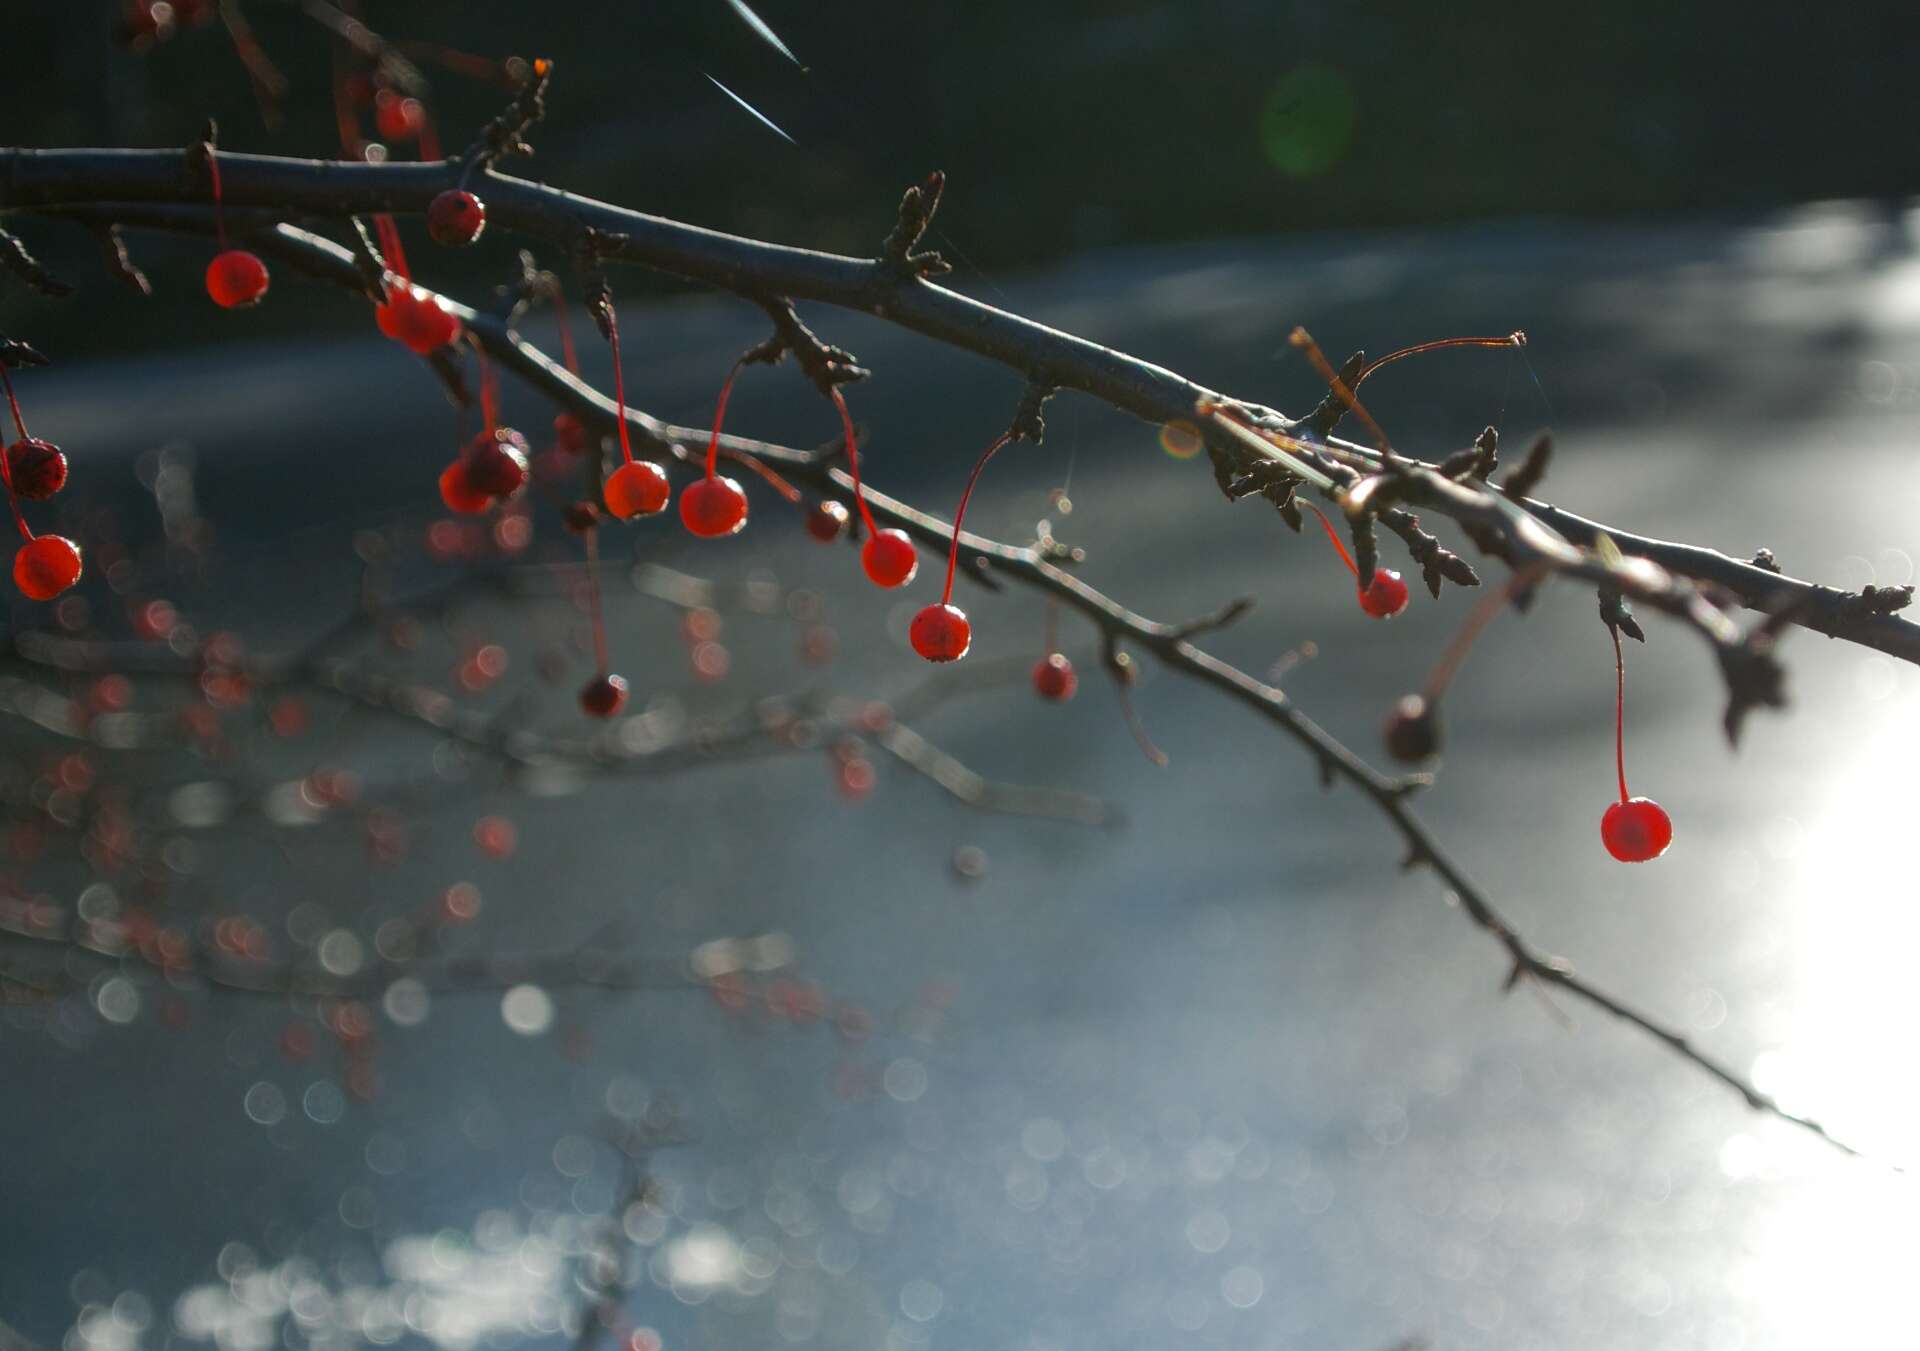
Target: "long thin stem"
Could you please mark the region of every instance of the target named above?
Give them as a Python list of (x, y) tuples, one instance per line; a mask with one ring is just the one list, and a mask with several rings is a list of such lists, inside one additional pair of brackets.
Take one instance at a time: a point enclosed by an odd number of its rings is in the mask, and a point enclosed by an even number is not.
[[(20, 532), (24, 539), (31, 542), (35, 537), (25, 519), (11, 480), (11, 458), (4, 447), (0, 445), (0, 484), (4, 485), (10, 509)], [(5, 362), (0, 360), (0, 385), (4, 385), (5, 393), (22, 440), (29, 439), (17, 398)]]
[(220, 250), (224, 253), (228, 246), (224, 222), (224, 211), (222, 186), (217, 149), (209, 143), (207, 161), (211, 182), (217, 243)]
[(1616, 655), (1617, 688), (1616, 693), (1616, 765), (1621, 802), (1628, 802), (1629, 794), (1624, 769), (1624, 658), (1618, 627), (1611, 627), (1611, 633)]
[(1399, 349), (1366, 364), (1355, 378), (1352, 385), (1355, 390), (1380, 368), (1411, 356), (1442, 349), (1467, 346), (1480, 347), (1525, 347), (1526, 334), (1518, 330), (1504, 337), (1459, 337), (1426, 342)]
[[(556, 285), (553, 289), (551, 295), (564, 363), (569, 374), (578, 377), (580, 370), (577, 352), (570, 324), (568, 307), (561, 289)], [(617, 377), (616, 382), (616, 394), (622, 394), (623, 390)]]
[[(831, 397), (839, 412), (843, 424), (844, 444), (856, 505), (870, 538), (878, 533), (879, 529), (867, 504), (860, 477), (855, 431), (848, 407), (839, 386), (835, 385), (831, 390)], [(954, 537), (957, 543), (958, 533), (956, 525)]]
[(4, 385), (5, 394), (21, 439), (29, 439), (30, 435), (24, 422), (22, 411), (12, 384), (5, 361), (0, 361), (0, 384)]
[[(710, 480), (716, 476), (719, 445), (727, 406), (734, 383), (743, 367), (744, 362), (736, 360), (725, 379), (718, 396), (712, 430), (707, 453), (706, 478)], [(624, 438), (625, 432), (623, 419), (622, 434)]]
[(1429, 705), (1437, 701), (1448, 687), (1478, 636), (1518, 593), (1538, 583), (1546, 571), (1537, 565), (1512, 575), (1501, 587), (1481, 597), (1454, 636), (1422, 688), (1422, 694)]
[(601, 593), (598, 575), (598, 527), (585, 531), (585, 547), (587, 559), (589, 608), (595, 650), (597, 675), (604, 677), (609, 671), (608, 643), (603, 621)]
[(959, 542), (963, 519), (979, 477), (989, 460), (1012, 439), (1012, 431), (1002, 434), (983, 451), (972, 468), (958, 503), (954, 517), (947, 570), (941, 604), (946, 605), (951, 601), (959, 548)]
[(618, 434), (623, 461), (629, 464), (633, 463), (628, 422), (625, 413), (624, 377), (617, 318), (612, 301), (609, 295), (606, 312), (607, 334), (613, 360), (615, 399), (618, 416)]
[(1359, 577), (1357, 565), (1329, 519), (1319, 507), (1311, 502), (1304, 502), (1319, 520), (1329, 539), (1335, 548), (1341, 560), (1358, 583)]

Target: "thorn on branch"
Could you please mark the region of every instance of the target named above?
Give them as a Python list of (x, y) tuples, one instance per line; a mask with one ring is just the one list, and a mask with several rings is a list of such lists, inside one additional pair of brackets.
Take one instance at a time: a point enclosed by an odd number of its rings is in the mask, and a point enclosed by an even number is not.
[(882, 258), (902, 273), (918, 277), (927, 277), (949, 273), (953, 267), (936, 251), (915, 251), (938, 208), (944, 188), (944, 172), (935, 170), (922, 183), (907, 189), (901, 201), (895, 225), (882, 244)]
[(1542, 432), (1528, 449), (1520, 467), (1500, 486), (1509, 497), (1517, 500), (1530, 497), (1544, 476), (1551, 458), (1552, 444), (1550, 435)]
[(1330, 435), (1347, 412), (1351, 410), (1351, 403), (1341, 391), (1351, 391), (1366, 366), (1364, 351), (1356, 351), (1345, 360), (1337, 371), (1338, 381), (1303, 422), (1319, 439)]
[(120, 280), (136, 289), (144, 296), (152, 296), (151, 283), (144, 273), (132, 260), (118, 226), (110, 224), (96, 228), (94, 232), (107, 254), (109, 266)]
[(47, 296), (61, 298), (71, 294), (73, 288), (59, 280), (40, 263), (17, 237), (4, 230), (0, 230), (0, 261), (29, 287)]
[(513, 69), (525, 69), (527, 73), (508, 108), (485, 125), (464, 157), (471, 167), (487, 167), (509, 155), (533, 156), (535, 150), (525, 138), (526, 129), (544, 118), (546, 111), (544, 100), (554, 67), (550, 59), (538, 58), (528, 67), (521, 65)]
[(1046, 380), (1044, 374), (1035, 374), (1028, 382), (1009, 427), (1009, 433), (1013, 438), (1039, 445), (1043, 441), (1045, 432), (1044, 406), (1058, 388)]
[(1749, 561), (1750, 565), (1777, 575), (1782, 575), (1782, 569), (1770, 548), (1761, 547)]
[(1170, 627), (1169, 636), (1176, 641), (1184, 641), (1208, 632), (1221, 630), (1237, 622), (1254, 608), (1255, 602), (1252, 597), (1242, 596), (1232, 600), (1215, 612)]
[(1774, 638), (1764, 625), (1743, 643), (1728, 645), (1719, 649), (1720, 661), (1728, 692), (1728, 703), (1723, 719), (1723, 726), (1730, 745), (1736, 746), (1748, 713), (1759, 707), (1781, 708), (1785, 706), (1784, 670), (1773, 655)]
[(1475, 440), (1474, 447), (1478, 457), (1472, 476), (1484, 482), (1498, 465), (1499, 432), (1494, 426), (1486, 426)]
[(790, 351), (808, 379), (824, 395), (830, 395), (834, 387), (864, 379), (871, 373), (848, 351), (824, 342), (799, 318), (791, 301), (783, 297), (763, 298), (758, 301), (774, 323), (774, 335), (744, 352), (740, 359), (743, 364), (776, 364)]
[(10, 369), (48, 366), (49, 359), (29, 344), (0, 335), (0, 364)]

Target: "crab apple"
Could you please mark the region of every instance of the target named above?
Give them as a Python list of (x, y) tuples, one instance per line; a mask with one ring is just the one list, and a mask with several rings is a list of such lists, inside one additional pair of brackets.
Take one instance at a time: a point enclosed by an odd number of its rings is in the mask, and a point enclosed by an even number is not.
[(472, 483), (467, 462), (463, 456), (449, 463), (439, 476), (439, 491), (445, 505), (454, 512), (464, 514), (476, 514), (486, 511), (492, 499)]
[(476, 490), (494, 499), (506, 499), (521, 491), (528, 479), (528, 465), (525, 440), (518, 432), (508, 428), (498, 428), (490, 435), (483, 433), (471, 446), (466, 458), (468, 483)]
[(1383, 728), (1383, 741), (1390, 756), (1403, 763), (1418, 763), (1437, 753), (1442, 742), (1437, 706), (1419, 694), (1409, 694), (1397, 701)]
[(229, 249), (216, 255), (210, 262), (205, 275), (206, 290), (216, 304), (228, 309), (248, 307), (258, 303), (268, 291), (269, 275), (265, 265), (259, 257), (245, 250)]
[(402, 280), (391, 279), (386, 302), (376, 308), (376, 320), (383, 334), (421, 356), (454, 342), (460, 331), (460, 322), (446, 307), (440, 297)]
[(56, 445), (28, 436), (5, 448), (6, 480), (17, 495), (32, 500), (45, 500), (55, 495), (65, 484), (68, 471), (67, 459)]
[(1370, 585), (1360, 591), (1360, 606), (1369, 617), (1382, 619), (1393, 618), (1406, 609), (1409, 599), (1409, 590), (1397, 571), (1377, 568)]
[(688, 486), (681, 494), (680, 515), (687, 529), (698, 538), (715, 538), (729, 536), (741, 530), (746, 523), (748, 507), (746, 494), (737, 481), (729, 477), (709, 475)]
[(905, 532), (896, 528), (886, 528), (872, 534), (863, 545), (861, 558), (863, 569), (870, 580), (882, 588), (895, 588), (910, 582), (917, 572), (918, 556), (910, 539)]
[[(666, 507), (670, 498), (670, 483), (664, 471), (658, 464), (648, 460), (633, 460), (619, 466), (607, 479), (603, 489), (604, 499), (609, 513), (620, 519), (659, 513)], [(686, 512), (686, 496), (683, 494), (682, 511)], [(744, 520), (744, 503), (740, 520)]]
[(954, 661), (964, 656), (971, 646), (971, 625), (963, 611), (953, 605), (944, 603), (926, 606), (916, 614), (910, 625), (910, 641), (915, 651), (928, 661), (939, 663)]
[(403, 96), (391, 90), (380, 90), (375, 97), (375, 125), (381, 137), (391, 143), (415, 138), (425, 126), (426, 114), (424, 106), (418, 99)]
[(454, 189), (439, 193), (430, 203), (427, 214), (428, 233), (435, 242), (449, 246), (461, 246), (473, 244), (483, 234), (487, 214), (481, 200), (471, 192)]
[(589, 715), (602, 718), (610, 718), (617, 714), (626, 703), (629, 692), (628, 681), (616, 674), (599, 674), (583, 688), (579, 696), (582, 708)]
[(807, 513), (805, 522), (807, 531), (811, 537), (824, 543), (834, 542), (842, 536), (848, 527), (850, 517), (846, 507), (836, 501), (827, 500), (816, 503)]
[(1615, 859), (1625, 862), (1644, 862), (1659, 857), (1672, 843), (1673, 827), (1669, 814), (1650, 798), (1634, 797), (1610, 804), (1602, 817), (1601, 836), (1605, 847)]
[(13, 572), (15, 582), (20, 591), (30, 599), (41, 601), (51, 600), (72, 586), (82, 574), (81, 550), (71, 540), (55, 535), (41, 535), (26, 542), (16, 553)]
[(1032, 670), (1032, 681), (1037, 693), (1042, 697), (1055, 702), (1063, 702), (1072, 698), (1077, 690), (1077, 675), (1069, 659), (1062, 653), (1052, 652), (1040, 660)]

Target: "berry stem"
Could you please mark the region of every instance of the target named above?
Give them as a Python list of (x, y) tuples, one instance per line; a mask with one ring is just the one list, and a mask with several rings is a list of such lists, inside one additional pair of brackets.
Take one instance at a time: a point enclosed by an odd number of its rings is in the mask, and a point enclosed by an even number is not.
[(13, 387), (5, 361), (0, 361), (0, 384), (4, 384), (5, 394), (21, 439), (31, 439), (23, 419), (22, 411)]
[(1517, 330), (1504, 337), (1459, 337), (1426, 342), (1397, 350), (1366, 364), (1352, 383), (1355, 390), (1378, 369), (1407, 357), (1441, 349), (1466, 346), (1483, 347), (1525, 347), (1526, 334)]
[(719, 443), (726, 409), (734, 383), (743, 366), (743, 361), (736, 360), (724, 381), (717, 400), (715, 416), (707, 454), (706, 478), (710, 480), (716, 477)]
[(1052, 596), (1048, 596), (1045, 602), (1044, 617), (1044, 652), (1050, 654), (1057, 651), (1056, 630), (1057, 603)]
[(387, 267), (404, 282), (410, 280), (410, 273), (397, 225), (391, 214), (378, 212), (375, 217), (376, 228)]
[(1543, 565), (1535, 564), (1514, 574), (1498, 589), (1483, 595), (1461, 625), (1431, 672), (1420, 692), (1429, 705), (1436, 703), (1449, 686), (1477, 637), (1517, 594), (1538, 583), (1548, 570)]
[(216, 233), (219, 250), (223, 252), (228, 249), (228, 241), (224, 223), (224, 213), (222, 183), (217, 158), (217, 150), (209, 141), (207, 162), (211, 180), (212, 196), (215, 211)]
[[(624, 463), (630, 464), (635, 461), (631, 451), (624, 392), (624, 375), (616, 313), (609, 293), (606, 310), (607, 334), (613, 360), (618, 435)], [(566, 339), (567, 350), (571, 355), (571, 341)], [(713, 473), (709, 466), (709, 476)], [(564, 317), (562, 321), (564, 335)]]
[(855, 431), (848, 407), (839, 386), (835, 384), (830, 392), (842, 419), (844, 436), (844, 445), (854, 489), (855, 502), (869, 536), (878, 535), (879, 529), (866, 503), (860, 477)]
[(1616, 692), (1616, 765), (1621, 803), (1628, 802), (1629, 794), (1624, 769), (1624, 658), (1618, 628), (1613, 626), (1610, 630), (1616, 656), (1617, 687)]
[(608, 643), (603, 619), (601, 593), (598, 575), (599, 554), (597, 540), (598, 528), (585, 531), (585, 546), (587, 561), (589, 609), (595, 652), (597, 676), (604, 677), (609, 673)]
[(569, 311), (561, 289), (556, 285), (551, 294), (565, 366), (570, 375), (579, 376), (579, 361), (569, 319)]
[(724, 449), (720, 452), (725, 458), (754, 472), (791, 504), (798, 505), (803, 501), (804, 496), (800, 489), (795, 486), (769, 466), (754, 456), (746, 453)]
[[(12, 483), (10, 457), (5, 452), (5, 448), (0, 446), (0, 484), (4, 485), (11, 513), (24, 540), (31, 542), (35, 537), (25, 519)], [(6, 396), (23, 440), (27, 439), (27, 434), (5, 361), (0, 361), (0, 385), (4, 385)]]
[(1009, 431), (1003, 433), (983, 451), (971, 471), (956, 508), (949, 550), (949, 557), (941, 604), (950, 604), (956, 569), (962, 521), (979, 477), (989, 460), (1012, 439), (1013, 433)]
[(1358, 583), (1359, 580), (1357, 565), (1329, 519), (1319, 507), (1311, 502), (1304, 502), (1319, 520), (1341, 560)]
[(496, 374), (482, 346), (476, 342), (474, 347), (479, 367), (481, 391), (481, 404), (484, 434), (490, 435), (498, 429), (499, 388)]

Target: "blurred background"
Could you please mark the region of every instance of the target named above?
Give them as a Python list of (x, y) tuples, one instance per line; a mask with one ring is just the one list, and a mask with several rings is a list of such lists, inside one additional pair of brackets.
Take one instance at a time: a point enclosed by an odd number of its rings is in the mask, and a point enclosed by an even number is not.
[[(964, 666), (930, 676), (903, 639), (937, 575), (883, 596), (766, 493), (740, 538), (697, 546), (661, 520), (603, 533), (610, 642), (635, 714), (594, 751), (664, 755), (658, 768), (505, 762), (334, 690), (237, 691), (160, 674), (217, 633), (270, 658), (351, 617), (370, 575), (394, 599), (480, 582), (330, 651), (494, 727), (587, 744), (572, 694), (589, 674), (578, 547), (542, 499), (513, 545), (436, 520), (457, 419), (422, 365), (378, 337), (361, 300), (282, 273), (257, 311), (218, 313), (199, 290), (207, 245), (128, 234), (156, 295), (126, 292), (82, 231), (18, 217), (8, 224), (81, 295), (55, 303), (0, 277), (0, 328), (56, 360), (17, 379), (30, 424), (73, 458), (73, 482), (34, 522), (87, 539), (98, 567), (71, 608), (10, 603), (0, 722), (8, 832), (0, 883), (0, 1344), (96, 1351), (175, 1346), (888, 1346), (1760, 1348), (1899, 1343), (1918, 1202), (1908, 1173), (1920, 1127), (1906, 966), (1920, 928), (1903, 851), (1920, 717), (1915, 670), (1858, 648), (1797, 635), (1784, 648), (1796, 706), (1725, 748), (1711, 663), (1668, 624), (1628, 654), (1628, 777), (1675, 816), (1673, 853), (1641, 869), (1612, 864), (1594, 836), (1612, 785), (1612, 653), (1587, 595), (1564, 588), (1488, 632), (1449, 703), (1449, 751), (1420, 813), (1522, 931), (1869, 1152), (1861, 1162), (1769, 1120), (1626, 1029), (1525, 991), (1502, 997), (1499, 953), (1398, 856), (1382, 823), (1261, 723), (1146, 661), (1133, 702), (1167, 767), (1142, 757), (1083, 626), (1057, 623), (1083, 684), (1070, 704), (1042, 704), (1025, 682), (1049, 628), (1033, 597), (963, 593), (978, 638)], [(874, 247), (906, 182), (948, 171), (939, 232), (959, 289), (1293, 412), (1320, 396), (1285, 337), (1305, 323), (1332, 353), (1524, 328), (1527, 353), (1447, 352), (1379, 376), (1368, 403), (1400, 445), (1438, 456), (1493, 422), (1513, 447), (1551, 426), (1561, 448), (1546, 496), (1627, 529), (1697, 541), (1839, 587), (1914, 581), (1920, 322), (1912, 7), (1391, 5), (755, 5), (791, 61), (726, 2), (491, 7), (365, 2), (361, 16), (422, 64), (440, 138), (458, 147), (505, 97), (463, 54), (554, 58), (551, 112), (513, 172), (711, 227), (855, 253)], [(998, 539), (1030, 539), (1040, 520), (1088, 553), (1084, 576), (1154, 618), (1183, 618), (1248, 593), (1259, 607), (1209, 647), (1283, 683), (1307, 713), (1371, 757), (1382, 712), (1423, 675), (1473, 600), (1456, 591), (1381, 626), (1359, 616), (1332, 552), (1251, 502), (1229, 508), (1176, 438), (1063, 395), (1044, 445), (1000, 457), (969, 518)], [(332, 48), (299, 4), (243, 7), (287, 87), (273, 129), (218, 19), (128, 46), (120, 4), (16, 4), (5, 17), (10, 143), (180, 145), (214, 115), (227, 149), (336, 153)], [(879, 487), (942, 512), (1019, 395), (1013, 376), (855, 315), (805, 315), (877, 373), (851, 395)], [(738, 302), (620, 271), (629, 391), (654, 414), (696, 424), (761, 321)], [(246, 973), (250, 947), (356, 999), (244, 996), (73, 945), (140, 923), (177, 931), (213, 970)], [(798, 446), (832, 436), (834, 415), (787, 367), (743, 376), (729, 425)], [(1076, 820), (979, 811), (944, 793), (901, 728), (996, 783), (1045, 786)], [(482, 302), (525, 242), (496, 234), (456, 256), (404, 223), (421, 277)], [(105, 642), (126, 688), (46, 660), (53, 639)], [(604, 953), (635, 961), (647, 990), (583, 989)], [(507, 418), (541, 439), (551, 411), (509, 384)], [(134, 863), (85, 846), (124, 822)], [(583, 330), (587, 374), (605, 387), (607, 358)], [(809, 734), (721, 739), (793, 719)]]

